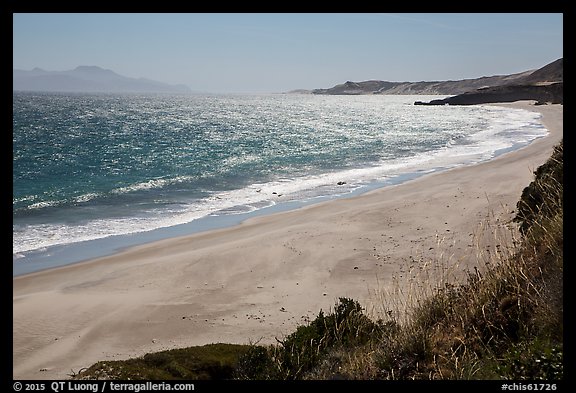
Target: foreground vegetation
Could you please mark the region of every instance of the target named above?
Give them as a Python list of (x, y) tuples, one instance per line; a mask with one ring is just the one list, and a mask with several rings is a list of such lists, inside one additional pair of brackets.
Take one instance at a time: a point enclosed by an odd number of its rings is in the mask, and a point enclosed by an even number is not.
[(384, 318), (374, 321), (366, 315), (361, 305), (353, 299), (342, 298), (327, 315), (322, 310), (310, 323), (300, 326), (276, 346), (216, 344), (148, 354), (138, 359), (100, 362), (72, 377), (78, 379), (246, 379), (254, 380), (277, 379), (475, 379), (558, 380), (563, 376), (563, 142), (555, 148), (549, 160), (535, 171), (535, 179), (523, 192), (517, 207), (516, 221), (523, 237), (510, 253), (495, 252), (483, 260), (484, 268), (473, 270), (462, 283), (445, 283), (428, 296), (416, 300), (406, 320), (398, 320), (391, 311)]

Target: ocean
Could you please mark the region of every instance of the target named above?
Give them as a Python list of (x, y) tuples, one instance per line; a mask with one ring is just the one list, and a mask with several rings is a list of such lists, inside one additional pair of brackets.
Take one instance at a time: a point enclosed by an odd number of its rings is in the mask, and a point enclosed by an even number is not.
[(485, 105), (471, 106), (413, 106), (415, 100), (427, 101), (441, 96), (387, 96), (383, 95), (337, 96), (285, 94), (249, 95), (86, 94), (13, 92), (13, 274), (17, 275), (109, 254), (121, 248), (153, 240), (236, 224), (250, 216), (289, 209), (324, 200), (355, 195), (376, 188), (398, 183), (427, 173), (488, 160), (502, 153), (519, 148), (547, 134), (538, 113), (517, 109)]

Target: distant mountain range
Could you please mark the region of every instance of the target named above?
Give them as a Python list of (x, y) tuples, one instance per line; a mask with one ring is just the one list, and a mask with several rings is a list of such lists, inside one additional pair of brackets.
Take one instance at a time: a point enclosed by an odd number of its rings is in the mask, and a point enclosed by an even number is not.
[(13, 69), (13, 91), (42, 91), (65, 92), (107, 92), (111, 93), (128, 92), (142, 93), (147, 92), (191, 93), (190, 88), (184, 85), (173, 85), (143, 78), (133, 78), (120, 75), (110, 70), (101, 68), (97, 66), (79, 66), (72, 70), (64, 71), (46, 71), (36, 67), (30, 71)]
[[(316, 89), (307, 91), (299, 90), (292, 92), (325, 95), (351, 95), (374, 94), (402, 94), (425, 95), (467, 95), (466, 97), (453, 100), (447, 99), (442, 103), (465, 104), (470, 99), (482, 101), (481, 95), (486, 100), (489, 94), (491, 99), (500, 99), (513, 100), (517, 93), (522, 97), (532, 97), (537, 100), (541, 98), (548, 101), (562, 102), (563, 84), (563, 57), (537, 70), (531, 70), (515, 74), (484, 77), (454, 81), (408, 82), (393, 82), (378, 80), (374, 80), (359, 82), (346, 82), (327, 89)], [(525, 86), (518, 89), (514, 86)], [(517, 98), (521, 99), (532, 99), (530, 98)]]

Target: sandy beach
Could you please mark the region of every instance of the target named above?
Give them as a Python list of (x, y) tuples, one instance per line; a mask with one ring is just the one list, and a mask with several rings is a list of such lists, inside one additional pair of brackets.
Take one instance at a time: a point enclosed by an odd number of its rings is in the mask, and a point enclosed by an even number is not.
[[(427, 175), (399, 185), (382, 188), (356, 197), (325, 202), (292, 211), (254, 218), (234, 227), (155, 242), (132, 248), (111, 256), (13, 278), (13, 379), (65, 379), (70, 374), (101, 360), (115, 360), (138, 356), (154, 351), (219, 342), (236, 343), (273, 343), (322, 310), (328, 311), (341, 296), (356, 299), (372, 313), (383, 308), (381, 294), (390, 291), (429, 260), (440, 256), (461, 269), (472, 266), (476, 249), (475, 238), (487, 221), (496, 226), (509, 222), (524, 187), (533, 179), (533, 171), (546, 160), (563, 135), (563, 105), (534, 106), (532, 101), (500, 105), (539, 111), (550, 134), (519, 150), (502, 155), (488, 162)], [(488, 240), (482, 247), (494, 247)]]

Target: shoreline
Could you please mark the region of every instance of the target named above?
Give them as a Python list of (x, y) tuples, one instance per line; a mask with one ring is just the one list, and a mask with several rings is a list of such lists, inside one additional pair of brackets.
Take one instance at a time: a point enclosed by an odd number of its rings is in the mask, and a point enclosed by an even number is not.
[(200, 218), (187, 223), (141, 232), (119, 235), (67, 244), (51, 246), (43, 251), (33, 250), (23, 259), (13, 259), (13, 278), (25, 275), (89, 261), (117, 254), (131, 248), (158, 241), (186, 236), (190, 236), (221, 229), (231, 228), (240, 225), (245, 221), (256, 217), (273, 215), (303, 208), (311, 205), (360, 196), (366, 193), (386, 187), (398, 185), (432, 173), (448, 170), (449, 168), (439, 167), (433, 169), (399, 174), (385, 180), (376, 180), (342, 194), (323, 195), (303, 200), (296, 200), (280, 201), (273, 205), (249, 212), (236, 214), (211, 215)]
[(123, 359), (166, 349), (217, 342), (246, 344), (250, 342), (272, 343), (324, 309), (331, 309), (338, 297), (352, 297), (364, 306), (378, 307), (378, 294), (393, 287), (395, 280), (421, 268), (423, 257), (433, 258), (442, 246), (451, 253), (451, 258), (463, 267), (469, 263), (471, 236), (492, 212), (510, 214), (525, 187), (533, 178), (532, 172), (550, 156), (553, 147), (562, 137), (563, 109), (561, 105), (535, 106), (527, 102), (494, 105), (518, 107), (543, 113), (542, 121), (550, 133), (522, 148), (481, 163), (428, 174), (401, 184), (379, 188), (354, 197), (333, 199), (284, 212), (249, 218), (238, 225), (139, 245), (110, 256), (13, 277), (13, 374), (15, 379), (64, 379), (70, 371), (89, 366), (99, 360)]

